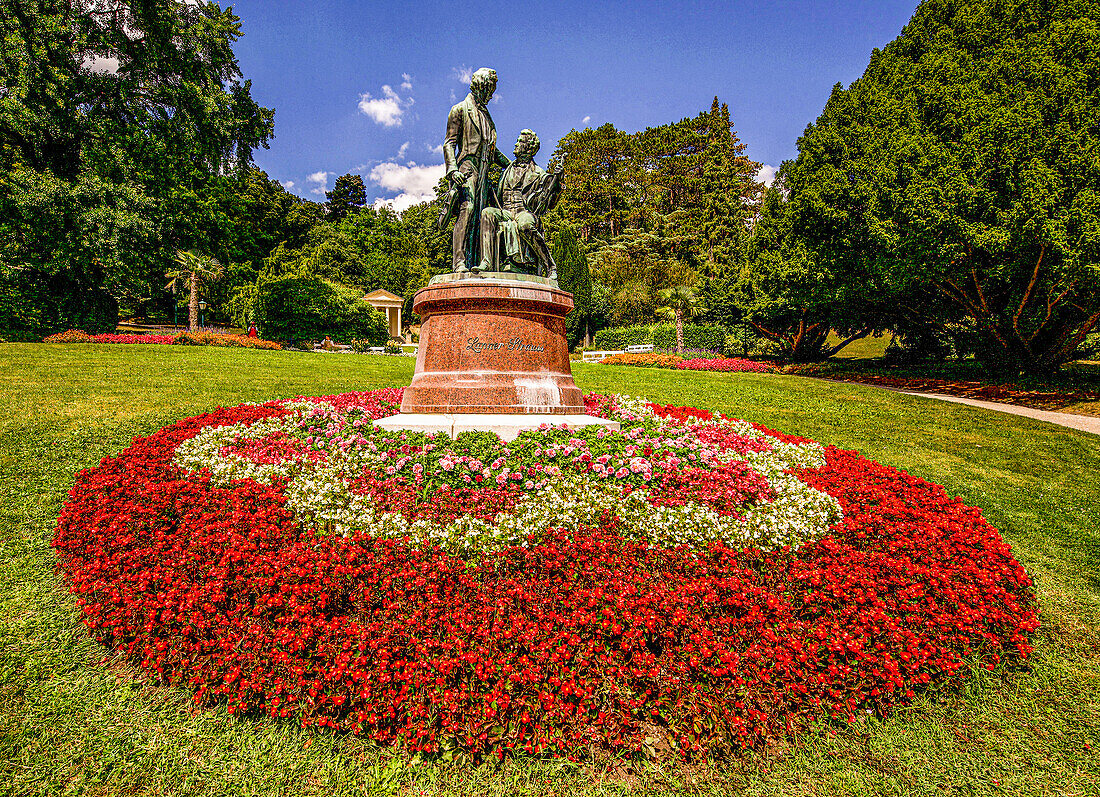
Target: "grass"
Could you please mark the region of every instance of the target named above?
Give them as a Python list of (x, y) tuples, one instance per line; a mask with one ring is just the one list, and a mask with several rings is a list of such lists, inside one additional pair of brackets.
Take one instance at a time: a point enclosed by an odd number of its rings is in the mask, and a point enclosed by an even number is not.
[(844, 447), (942, 484), (986, 512), (1037, 582), (1043, 620), (1033, 660), (1023, 667), (978, 673), (958, 688), (923, 693), (912, 706), (887, 718), (864, 717), (852, 726), (824, 726), (737, 759), (693, 764), (589, 764), (528, 760), (476, 767), (419, 760), (348, 735), (304, 731), (287, 722), (231, 718), (221, 709), (193, 710), (184, 690), (159, 686), (88, 638), (76, 608), (55, 572), (49, 540), (73, 473), (171, 421), (225, 404), (407, 384), (413, 359), (186, 347), (12, 344), (0, 347), (0, 789), (0, 794), (185, 795), (542, 794), (963, 795), (1088, 795), (1100, 792), (1100, 506), (1100, 438), (1017, 417), (863, 387), (787, 376), (664, 371), (574, 363), (575, 378), (585, 390), (632, 393), (665, 403), (705, 406)]

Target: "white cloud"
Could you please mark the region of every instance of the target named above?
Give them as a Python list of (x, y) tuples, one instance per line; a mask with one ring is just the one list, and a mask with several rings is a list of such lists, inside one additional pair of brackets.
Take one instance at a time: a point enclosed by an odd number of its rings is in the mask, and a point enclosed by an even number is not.
[(114, 56), (102, 56), (91, 54), (84, 57), (82, 64), (84, 68), (93, 73), (110, 74), (117, 74), (120, 64), (119, 59)]
[(443, 152), (443, 144), (437, 144), (436, 145), (427, 147), (432, 154), (439, 156), (442, 156)]
[(368, 93), (361, 94), (358, 106), (359, 111), (377, 123), (389, 127), (400, 126), (404, 114), (413, 103), (412, 98), (403, 99), (388, 85), (382, 85), (382, 97), (374, 98)]
[(405, 141), (399, 148), (397, 154), (397, 159), (403, 158), (408, 150), (410, 143), (409, 141)]
[(405, 193), (402, 193), (397, 196), (392, 198), (376, 198), (373, 204), (374, 208), (388, 207), (397, 213), (401, 213), (409, 207), (434, 199), (434, 195), (427, 197)]
[(467, 86), (470, 84), (474, 70), (473, 68), (464, 65), (459, 67), (453, 67), (451, 71), (452, 78)]
[(318, 171), (307, 176), (307, 181), (316, 185), (310, 192), (315, 195), (321, 196), (325, 194), (329, 173), (326, 171)]
[(581, 124), (587, 125), (591, 120), (591, 115), (587, 115), (581, 120)]
[(766, 186), (770, 187), (774, 181), (777, 171), (776, 167), (769, 165), (762, 165), (755, 176), (756, 181), (764, 183)]
[(368, 180), (387, 192), (397, 192), (397, 196), (390, 198), (378, 197), (374, 203), (374, 207), (389, 206), (399, 213), (412, 205), (435, 199), (435, 186), (445, 173), (445, 165), (418, 165), (412, 162), (406, 165), (390, 162), (384, 162), (373, 167), (367, 175)]
[(285, 189), (289, 190), (295, 187), (295, 182), (291, 180), (281, 182), (281, 184)]
[(411, 82), (412, 78), (408, 73), (402, 73), (402, 82), (399, 87), (401, 89), (404, 91), (411, 91), (413, 87)]

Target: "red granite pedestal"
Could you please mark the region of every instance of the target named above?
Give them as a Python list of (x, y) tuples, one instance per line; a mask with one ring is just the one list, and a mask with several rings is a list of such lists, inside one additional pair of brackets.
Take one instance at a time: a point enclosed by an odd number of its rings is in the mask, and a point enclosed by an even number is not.
[(526, 428), (536, 428), (544, 423), (574, 427), (595, 424), (617, 428), (618, 424), (585, 414), (581, 390), (572, 381), (564, 318), (573, 307), (572, 296), (547, 280), (526, 276), (511, 278), (504, 274), (481, 278), (446, 275), (415, 294), (413, 308), (422, 318), (416, 369), (411, 383), (404, 391), (400, 414), (378, 421), (383, 428), (457, 432), (483, 428), (509, 439)]

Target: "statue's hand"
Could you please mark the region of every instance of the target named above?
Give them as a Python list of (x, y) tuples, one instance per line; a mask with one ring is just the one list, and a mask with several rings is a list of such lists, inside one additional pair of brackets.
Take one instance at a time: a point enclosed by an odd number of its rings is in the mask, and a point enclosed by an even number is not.
[(448, 173), (447, 176), (449, 180), (454, 187), (460, 187), (464, 184), (466, 179), (462, 172), (456, 169)]

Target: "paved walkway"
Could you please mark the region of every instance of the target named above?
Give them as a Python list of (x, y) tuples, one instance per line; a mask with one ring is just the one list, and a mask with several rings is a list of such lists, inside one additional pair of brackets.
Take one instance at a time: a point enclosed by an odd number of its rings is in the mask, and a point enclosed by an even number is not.
[(825, 381), (883, 389), (902, 394), (963, 404), (975, 407), (1027, 417), (1094, 434), (1100, 435), (1100, 417), (1050, 411), (1035, 409), (999, 402), (979, 400), (943, 394), (910, 391), (886, 386), (818, 377)]
[(1100, 435), (1100, 417), (1041, 410), (1011, 404), (973, 399), (942, 394), (907, 391), (875, 385), (865, 385), (871, 387), (879, 387), (908, 395), (959, 403), (967, 405), (1031, 418), (1094, 434)]

